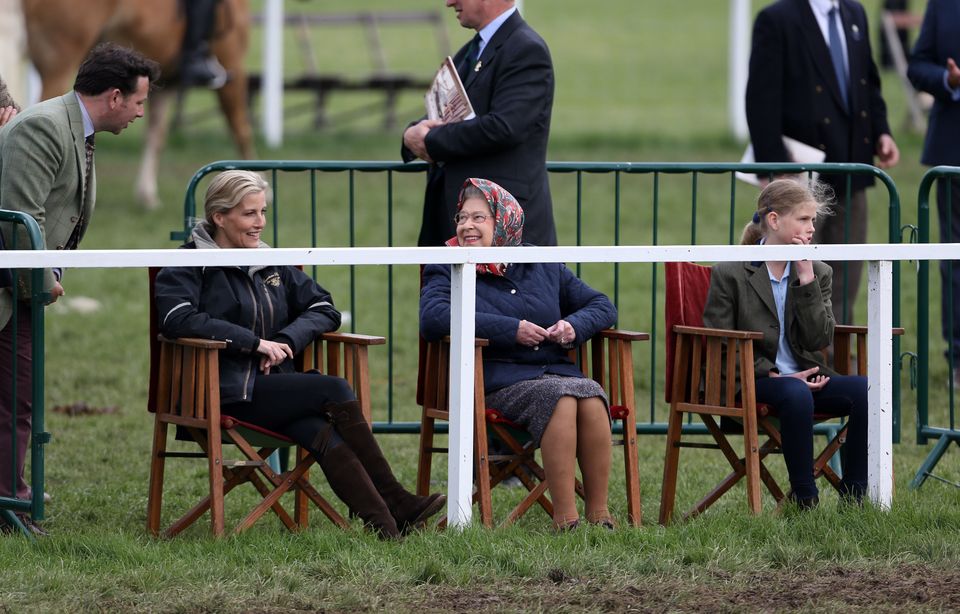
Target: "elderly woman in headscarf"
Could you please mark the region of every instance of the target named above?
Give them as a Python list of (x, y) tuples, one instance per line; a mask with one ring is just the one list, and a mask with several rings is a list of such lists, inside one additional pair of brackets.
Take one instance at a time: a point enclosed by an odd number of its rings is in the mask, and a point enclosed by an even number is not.
[[(476, 315), (476, 334), (491, 343), (484, 351), (484, 385), (488, 407), (497, 408), (503, 415), (526, 429), (540, 448), (547, 483), (554, 506), (554, 527), (560, 531), (576, 527), (580, 521), (575, 498), (575, 463), (579, 462), (586, 495), (586, 521), (611, 528), (615, 525), (607, 508), (608, 483), (611, 460), (611, 424), (608, 402), (600, 385), (588, 378), (569, 359), (568, 350), (615, 323), (618, 312), (606, 296), (583, 283), (563, 263), (477, 264)], [(456, 235), (446, 243), (450, 246), (521, 246), (524, 214), (516, 199), (499, 185), (484, 179), (469, 178), (461, 188), (455, 217)], [(425, 267), (420, 304), (420, 326), (423, 337), (433, 341), (450, 333), (450, 266), (432, 265)]]

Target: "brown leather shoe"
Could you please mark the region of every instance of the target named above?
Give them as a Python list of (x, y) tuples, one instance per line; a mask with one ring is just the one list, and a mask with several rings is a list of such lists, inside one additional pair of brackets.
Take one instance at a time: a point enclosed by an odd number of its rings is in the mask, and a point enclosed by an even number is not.
[[(29, 515), (17, 513), (17, 518), (23, 525), (26, 530), (31, 535), (35, 537), (47, 537), (49, 534), (43, 527), (37, 524)], [(9, 524), (8, 522), (0, 518), (0, 534), (7, 535), (12, 535), (20, 532), (17, 526)]]

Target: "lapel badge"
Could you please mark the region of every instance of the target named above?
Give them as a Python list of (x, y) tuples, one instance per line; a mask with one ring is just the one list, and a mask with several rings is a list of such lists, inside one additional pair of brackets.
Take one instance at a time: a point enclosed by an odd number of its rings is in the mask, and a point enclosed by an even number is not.
[(482, 61), (478, 60), (473, 70), (475, 72), (479, 72), (482, 67)]
[(854, 23), (851, 27), (852, 34), (853, 38), (856, 42), (860, 40), (860, 32), (859, 27), (855, 24)]

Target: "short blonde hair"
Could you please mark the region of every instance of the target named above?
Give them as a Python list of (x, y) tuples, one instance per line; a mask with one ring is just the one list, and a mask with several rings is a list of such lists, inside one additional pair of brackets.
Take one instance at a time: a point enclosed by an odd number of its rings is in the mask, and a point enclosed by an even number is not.
[(215, 213), (224, 213), (235, 207), (249, 194), (265, 192), (269, 203), (271, 194), (268, 182), (256, 172), (240, 170), (228, 170), (217, 175), (209, 185), (206, 192), (204, 201), (206, 229), (210, 232), (215, 228), (213, 217)]

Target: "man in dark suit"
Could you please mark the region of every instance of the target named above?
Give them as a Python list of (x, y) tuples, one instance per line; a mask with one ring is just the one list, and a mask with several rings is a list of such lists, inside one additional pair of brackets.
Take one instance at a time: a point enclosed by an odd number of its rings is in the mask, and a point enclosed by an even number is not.
[[(746, 98), (747, 121), (757, 162), (792, 162), (781, 139), (787, 136), (825, 151), (825, 162), (872, 164), (875, 156), (879, 167), (888, 169), (899, 161), (899, 151), (890, 133), (878, 70), (872, 58), (866, 15), (861, 4), (853, 0), (780, 0), (764, 8), (755, 19)], [(867, 235), (867, 207), (865, 188), (875, 183), (871, 177), (852, 175), (849, 195), (846, 187), (846, 177), (825, 175), (821, 178), (832, 186), (836, 195), (835, 216), (817, 220), (817, 243), (865, 243)], [(833, 308), (838, 323), (849, 320), (862, 272), (862, 262), (849, 262), (845, 276), (843, 263), (834, 263)], [(850, 206), (850, 226), (845, 230), (846, 204), (848, 195)]]
[[(960, 70), (957, 63), (960, 59), (960, 3), (955, 0), (929, 0), (921, 30), (910, 60), (908, 74), (913, 86), (932, 95), (934, 99), (921, 160), (923, 164), (960, 166)], [(955, 386), (960, 387), (960, 262), (940, 261), (942, 288), (942, 332), (953, 360)], [(937, 191), (940, 242), (960, 242), (960, 180), (939, 179)]]
[[(32, 106), (16, 116), (0, 130), (0, 208), (28, 213), (38, 222), (46, 249), (76, 249), (85, 232), (94, 209), (96, 189), (93, 134), (101, 130), (118, 134), (143, 113), (150, 86), (159, 76), (158, 64), (129, 49), (108, 43), (96, 46), (80, 66), (73, 91)], [(32, 354), (28, 276), (21, 272), (17, 287), (0, 287), (0, 497), (30, 498), (32, 494), (23, 479), (24, 459), (31, 432), (31, 358)], [(3, 241), (8, 246), (12, 245), (15, 231), (19, 249), (29, 249), (30, 242), (24, 228), (5, 223), (0, 225)], [(44, 289), (54, 302), (64, 293), (59, 270), (45, 270)], [(12, 463), (12, 433), (15, 427), (17, 435), (16, 466)], [(14, 387), (17, 391), (17, 418), (14, 426), (12, 400)], [(36, 533), (44, 532), (24, 516), (24, 524)], [(15, 322), (12, 316), (13, 302), (21, 301)], [(18, 357), (16, 376), (12, 368), (14, 346)], [(0, 531), (5, 526), (0, 518)]]
[(438, 246), (454, 235), (457, 195), (464, 181), (471, 176), (488, 179), (501, 185), (517, 198), (524, 210), (526, 218), (523, 241), (539, 245), (555, 245), (557, 241), (548, 179), (545, 163), (554, 92), (553, 66), (548, 47), (542, 39), (519, 15), (513, 0), (446, 0), (446, 4), (456, 10), (458, 20), (463, 27), (477, 30), (477, 36), (457, 52), (453, 59), (476, 115), (473, 119), (446, 124), (424, 119), (410, 125), (403, 134), (402, 158), (406, 162), (418, 158), (431, 162), (425, 194), (423, 217), (418, 246)]

